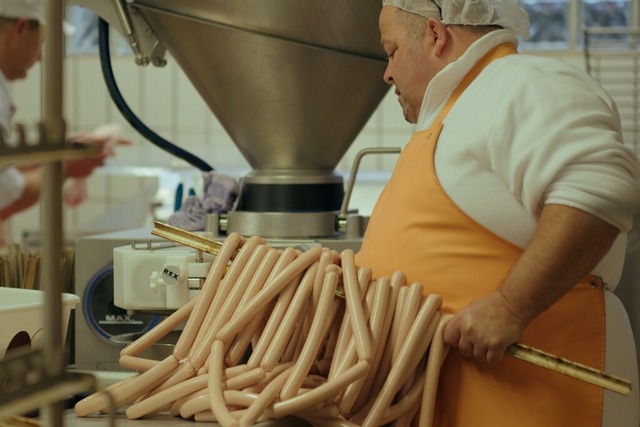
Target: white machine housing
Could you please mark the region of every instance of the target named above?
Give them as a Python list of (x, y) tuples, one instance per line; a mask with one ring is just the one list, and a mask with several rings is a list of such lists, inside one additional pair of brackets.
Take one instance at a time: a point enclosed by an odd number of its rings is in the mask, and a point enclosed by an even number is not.
[(123, 309), (153, 311), (174, 310), (181, 307), (198, 294), (215, 257), (210, 254), (203, 253), (191, 248), (160, 243), (139, 247), (134, 244), (115, 248), (113, 253), (114, 269), (114, 304)]

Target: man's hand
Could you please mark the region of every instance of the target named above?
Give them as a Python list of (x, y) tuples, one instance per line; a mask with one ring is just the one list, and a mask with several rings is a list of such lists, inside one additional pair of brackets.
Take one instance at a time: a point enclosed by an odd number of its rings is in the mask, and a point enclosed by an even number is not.
[(121, 136), (118, 125), (105, 125), (96, 129), (90, 133), (84, 133), (75, 135), (69, 138), (69, 142), (96, 145), (99, 147), (97, 155), (72, 160), (65, 162), (65, 177), (72, 178), (81, 178), (89, 176), (96, 168), (104, 165), (106, 158), (115, 155), (115, 146), (127, 145), (131, 145), (131, 141)]
[(472, 303), (463, 309), (449, 321), (444, 331), (444, 339), (445, 343), (459, 350), (463, 356), (474, 357), (477, 361), (493, 364), (500, 362), (508, 346), (518, 342), (525, 326), (513, 311), (508, 302), (500, 293), (496, 291), (487, 296)]
[(121, 135), (120, 126), (113, 124), (108, 124), (100, 126), (91, 132), (75, 134), (68, 139), (71, 143), (81, 143), (99, 145), (101, 148), (101, 153), (107, 156), (111, 156), (115, 154), (115, 146), (130, 145), (132, 144), (131, 140)]
[(98, 167), (102, 166), (107, 156), (101, 153), (94, 156), (86, 157), (64, 161), (64, 174), (65, 178), (84, 178), (92, 174), (93, 171)]

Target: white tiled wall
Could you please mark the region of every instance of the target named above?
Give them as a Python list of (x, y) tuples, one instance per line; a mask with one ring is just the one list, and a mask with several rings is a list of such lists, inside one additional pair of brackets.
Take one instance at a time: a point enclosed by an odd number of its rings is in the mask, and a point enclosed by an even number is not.
[[(124, 134), (133, 140), (133, 146), (118, 148), (117, 155), (89, 179), (89, 200), (75, 208), (66, 208), (65, 213), (66, 232), (72, 235), (93, 232), (101, 227), (108, 231), (115, 227), (128, 227), (140, 218), (132, 214), (128, 220), (114, 221), (114, 217), (128, 211), (122, 206), (127, 206), (130, 211), (149, 210), (150, 203), (172, 204), (172, 190), (184, 175), (197, 176), (197, 172), (152, 144), (134, 131), (111, 101), (102, 76), (98, 57), (94, 55), (75, 55), (67, 58), (65, 68), (65, 100), (64, 111), (69, 133), (88, 131), (104, 123), (119, 123)], [(112, 63), (117, 83), (131, 109), (155, 132), (205, 160), (221, 172), (239, 177), (250, 171), (249, 166), (219, 123), (178, 66), (169, 58), (165, 68), (141, 67), (135, 65), (132, 55), (112, 57)], [(413, 127), (405, 122), (393, 93), (389, 92), (338, 165), (337, 170), (345, 175), (345, 183), (355, 155), (360, 149), (372, 147), (403, 147), (410, 137)], [(374, 203), (395, 162), (397, 155), (365, 156), (362, 161), (350, 205), (366, 215), (370, 213)], [(37, 122), (40, 117), (40, 65), (35, 65), (27, 79), (14, 83), (14, 93), (17, 106), (15, 121), (27, 124)], [(33, 230), (39, 223), (39, 205), (11, 219), (10, 236), (14, 241), (19, 241), (24, 230)], [(581, 66), (582, 58), (568, 58)], [(151, 215), (140, 221), (152, 224)]]

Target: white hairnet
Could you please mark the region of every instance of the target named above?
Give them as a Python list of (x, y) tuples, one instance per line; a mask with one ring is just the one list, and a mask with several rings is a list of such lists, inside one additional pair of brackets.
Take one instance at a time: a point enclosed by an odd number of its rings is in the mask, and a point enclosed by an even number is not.
[(529, 19), (525, 10), (520, 7), (517, 0), (387, 0), (383, 0), (383, 5), (391, 6), (426, 17), (440, 17), (443, 23), (448, 24), (471, 25), (495, 25), (512, 31), (526, 39), (529, 35)]

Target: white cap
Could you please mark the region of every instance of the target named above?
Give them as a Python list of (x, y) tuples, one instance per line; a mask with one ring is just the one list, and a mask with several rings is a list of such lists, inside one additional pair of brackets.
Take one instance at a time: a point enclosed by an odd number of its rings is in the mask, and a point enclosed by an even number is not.
[(520, 7), (517, 0), (387, 0), (383, 0), (383, 5), (391, 6), (429, 18), (438, 17), (446, 24), (471, 25), (495, 25), (512, 31), (526, 40), (529, 36), (529, 29), (530, 25), (529, 18), (525, 10)]
[[(44, 0), (0, 0), (0, 17), (11, 18), (17, 19), (21, 18), (40, 21), (39, 22), (44, 25), (45, 24), (44, 13)], [(72, 25), (64, 21), (63, 24), (64, 33), (68, 35), (73, 33), (74, 29)]]
[(0, 0), (0, 16), (8, 18), (16, 18), (14, 19), (22, 18), (36, 20), (44, 24), (43, 0)]

